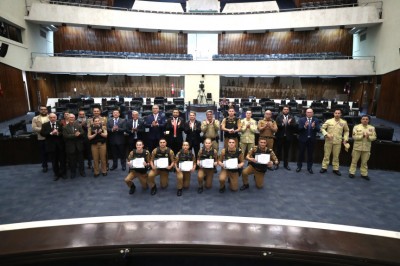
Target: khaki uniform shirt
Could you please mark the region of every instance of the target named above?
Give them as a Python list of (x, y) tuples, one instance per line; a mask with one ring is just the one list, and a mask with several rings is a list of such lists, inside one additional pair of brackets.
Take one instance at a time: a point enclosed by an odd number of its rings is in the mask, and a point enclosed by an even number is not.
[[(151, 161), (154, 162), (155, 158), (155, 157), (157, 154), (157, 150), (158, 148), (162, 151), (164, 151), (168, 148), (162, 149), (158, 147), (156, 148), (154, 149), (151, 154)], [(174, 153), (171, 148), (169, 154), (169, 165), (171, 165), (171, 163), (175, 161), (174, 158), (175, 160), (174, 156), (175, 157)]]
[[(267, 148), (262, 152), (266, 152), (269, 151), (270, 153), (270, 161), (276, 163), (274, 162), (278, 161), (278, 159), (272, 149)], [(258, 147), (259, 146), (255, 146), (248, 152), (247, 157), (250, 158), (255, 158), (255, 155), (257, 151)]]
[[(353, 129), (353, 137), (354, 141), (353, 150), (360, 151), (370, 151), (371, 147), (371, 142), (375, 140), (376, 140), (376, 134), (375, 127), (370, 125), (365, 126), (361, 124), (357, 124)], [(369, 134), (368, 138), (364, 138), (364, 133), (368, 133)]]
[[(146, 153), (144, 158), (146, 163), (149, 163), (150, 161), (150, 154), (148, 150), (146, 150)], [(130, 161), (133, 160), (135, 156), (134, 155), (133, 151), (131, 151), (128, 156), (128, 159), (126, 160)]]
[(43, 117), (41, 115), (35, 116), (32, 120), (32, 131), (36, 133), (37, 133), (37, 139), (40, 140), (45, 140), (46, 138), (40, 134), (41, 129), (43, 124), (50, 121), (49, 120), (48, 115), (47, 115)]
[[(222, 162), (225, 160), (225, 154), (228, 152), (230, 152), (226, 150), (228, 149), (222, 149), (220, 156), (219, 161)], [(240, 156), (239, 154), (238, 160), (238, 164), (242, 163), (243, 161), (244, 163), (244, 156), (242, 151), (239, 147)], [(231, 152), (234, 153), (236, 152), (236, 148)]]
[(343, 140), (348, 141), (349, 135), (349, 128), (346, 120), (340, 119), (338, 120), (340, 121), (336, 121), (334, 117), (325, 121), (321, 128), (321, 131), (324, 136), (328, 135), (326, 134), (330, 134), (334, 137), (331, 139), (327, 138), (324, 140), (330, 142), (333, 144), (341, 144)]
[[(253, 119), (248, 120), (245, 118), (241, 120), (241, 127), (240, 129), (242, 134), (241, 135), (240, 142), (243, 143), (255, 143), (255, 134), (257, 131), (257, 122)], [(250, 123), (250, 128), (247, 128), (247, 124), (248, 126)]]
[(218, 120), (214, 120), (214, 123), (212, 124), (207, 124), (207, 120), (204, 120), (201, 124), (201, 130), (206, 138), (210, 138), (213, 140), (215, 140), (218, 135), (220, 124)]
[[(273, 137), (275, 132), (279, 129), (278, 128), (276, 122), (273, 120), (272, 119), (267, 121), (268, 120), (262, 119), (264, 120), (259, 120), (258, 125), (258, 129), (260, 132), (260, 138), (261, 136), (266, 137)], [(267, 122), (271, 122), (271, 124), (270, 128), (265, 128), (264, 130), (260, 130), (260, 128), (265, 126)]]

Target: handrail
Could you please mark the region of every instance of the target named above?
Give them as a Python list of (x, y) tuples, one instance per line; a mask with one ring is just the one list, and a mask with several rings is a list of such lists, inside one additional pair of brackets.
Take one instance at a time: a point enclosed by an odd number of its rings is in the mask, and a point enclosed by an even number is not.
[[(375, 56), (355, 56), (335, 55), (333, 56), (316, 56), (302, 57), (298, 56), (286, 57), (282, 58), (276, 57), (266, 58), (261, 60), (256, 58), (237, 58), (214, 60), (208, 60), (211, 61), (281, 61), (304, 60), (334, 60), (338, 59), (341, 60), (345, 59), (350, 60), (354, 59), (359, 60), (370, 60), (375, 63)], [(48, 53), (32, 52), (31, 55), (32, 61), (36, 56), (59, 57), (71, 57), (94, 58), (99, 58), (122, 59), (130, 59), (153, 60), (181, 60), (173, 57), (165, 57), (163, 58), (157, 57), (157, 54), (147, 54), (150, 56), (137, 57), (126, 55), (121, 55), (99, 54), (93, 54), (83, 53), (79, 54), (57, 53)], [(242, 54), (245, 55), (252, 55), (250, 54)], [(287, 55), (286, 53), (281, 55)]]
[[(345, 4), (339, 4), (323, 6), (316, 7), (310, 8), (295, 8), (274, 10), (264, 11), (257, 11), (235, 12), (229, 12), (225, 13), (221, 12), (197, 11), (192, 12), (190, 11), (185, 12), (171, 11), (167, 11), (143, 10), (124, 8), (108, 6), (93, 5), (89, 4), (79, 3), (74, 3), (67, 1), (41, 0), (40, 2), (44, 3), (64, 5), (86, 7), (97, 8), (115, 10), (135, 12), (150, 13), (172, 14), (189, 15), (238, 15), (259, 14), (263, 14), (283, 12), (302, 11), (306, 11), (315, 10), (336, 8), (347, 7), (352, 7), (361, 6), (361, 4), (357, 3)], [(380, 8), (376, 7), (379, 11), (380, 16), (382, 15), (382, 11), (383, 1), (375, 1), (371, 2), (362, 3), (362, 7), (369, 4), (380, 3)]]

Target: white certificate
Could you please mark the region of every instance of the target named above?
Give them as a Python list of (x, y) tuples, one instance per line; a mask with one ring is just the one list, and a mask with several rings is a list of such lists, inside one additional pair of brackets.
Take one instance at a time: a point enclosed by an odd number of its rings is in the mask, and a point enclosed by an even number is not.
[(193, 167), (193, 161), (181, 161), (183, 162), (179, 162), (179, 169), (182, 171), (191, 171)]
[(154, 161), (155, 167), (161, 169), (167, 168), (169, 165), (168, 158), (159, 158), (155, 160)]
[(131, 168), (144, 168), (144, 164), (145, 160), (144, 158), (137, 158), (135, 159), (130, 161)]
[(256, 153), (255, 158), (257, 162), (257, 163), (262, 164), (266, 164), (270, 162), (270, 154), (257, 154)]
[(202, 159), (204, 160), (200, 160), (200, 165), (202, 168), (206, 168), (211, 169), (209, 168), (214, 168), (214, 159)]
[(229, 159), (224, 161), (224, 165), (225, 169), (238, 169), (238, 158), (231, 158), (233, 159)]

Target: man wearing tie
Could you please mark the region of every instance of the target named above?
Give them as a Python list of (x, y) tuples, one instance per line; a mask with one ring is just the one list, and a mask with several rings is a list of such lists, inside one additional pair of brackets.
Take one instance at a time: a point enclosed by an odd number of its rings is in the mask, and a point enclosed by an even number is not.
[(302, 163), (304, 159), (304, 153), (307, 148), (307, 169), (310, 174), (313, 174), (312, 166), (313, 164), (313, 156), (314, 146), (316, 138), (316, 134), (320, 131), (320, 127), (319, 123), (317, 119), (313, 117), (313, 110), (310, 108), (306, 110), (306, 117), (300, 118), (298, 127), (299, 133), (299, 150), (297, 167), (296, 172), (300, 172), (302, 167)]
[(146, 130), (147, 142), (147, 146), (149, 151), (153, 151), (158, 145), (159, 141), (164, 135), (165, 124), (166, 124), (165, 120), (165, 116), (160, 113), (159, 112), (159, 106), (157, 105), (153, 105), (152, 110), (153, 113), (145, 118), (144, 123)]
[(143, 134), (145, 130), (144, 125), (144, 120), (139, 118), (139, 113), (136, 111), (132, 111), (132, 119), (127, 120), (127, 128), (126, 132), (129, 136), (128, 141), (129, 147), (129, 151), (131, 151), (136, 148), (136, 142), (139, 140), (143, 140)]
[(111, 149), (113, 160), (113, 164), (110, 170), (112, 171), (116, 169), (118, 165), (118, 157), (121, 163), (122, 171), (126, 171), (126, 157), (125, 138), (124, 134), (126, 131), (126, 120), (121, 118), (120, 117), (120, 110), (113, 110), (113, 118), (107, 122), (107, 127), (109, 142)]
[(83, 130), (81, 125), (75, 121), (75, 114), (69, 114), (68, 118), (68, 122), (63, 128), (63, 136), (65, 143), (67, 158), (70, 170), (70, 175), (71, 179), (75, 178), (77, 165), (78, 164), (80, 175), (83, 177), (87, 176), (84, 171), (83, 145), (83, 138), (85, 134), (84, 130)]
[(49, 119), (50, 121), (43, 124), (41, 129), (40, 134), (46, 138), (46, 150), (50, 159), (51, 159), (54, 176), (53, 180), (56, 181), (61, 177), (65, 177), (66, 170), (65, 167), (65, 148), (63, 139), (62, 134), (63, 128), (61, 123), (57, 120), (57, 116), (53, 113), (49, 113)]
[(186, 135), (186, 140), (189, 144), (191, 149), (193, 148), (195, 153), (196, 158), (197, 158), (200, 148), (201, 136), (200, 138), (201, 128), (201, 122), (197, 120), (196, 119), (196, 112), (192, 111), (191, 111), (189, 115), (189, 121), (186, 122), (184, 126), (184, 131)]
[(169, 147), (173, 150), (174, 154), (176, 154), (181, 150), (183, 142), (183, 138), (182, 133), (184, 130), (184, 123), (180, 117), (179, 116), (179, 111), (178, 109), (174, 109), (172, 115), (172, 117), (167, 120), (165, 129), (165, 133)]
[[(277, 116), (276, 121), (278, 128), (276, 135), (277, 145), (277, 154), (276, 152), (277, 157), (284, 162), (284, 169), (291, 170), (288, 164), (288, 157), (291, 144), (293, 137), (293, 133), (297, 131), (297, 124), (293, 116), (289, 112), (289, 106), (285, 105), (282, 110), (282, 113)], [(282, 147), (283, 149), (283, 159), (282, 156)]]

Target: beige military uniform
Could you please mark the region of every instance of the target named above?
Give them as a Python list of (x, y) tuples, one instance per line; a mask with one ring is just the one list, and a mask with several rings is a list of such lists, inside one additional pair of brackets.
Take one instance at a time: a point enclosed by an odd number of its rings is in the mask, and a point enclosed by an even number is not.
[[(241, 129), (240, 127), (241, 133), (240, 142), (240, 146), (245, 156), (246, 156), (248, 152), (252, 149), (255, 144), (255, 134), (257, 131), (257, 122), (253, 119), (251, 117), (249, 121), (245, 118), (241, 120)], [(249, 128), (246, 127), (249, 125)]]
[[(358, 161), (361, 156), (361, 164), (360, 171), (362, 176), (368, 176), (368, 168), (367, 163), (370, 157), (371, 143), (372, 141), (376, 140), (376, 134), (375, 127), (368, 125), (365, 126), (360, 124), (353, 127), (353, 139), (354, 141), (352, 155), (352, 160), (350, 168), (349, 173), (354, 175), (356, 171)], [(363, 136), (368, 132), (368, 137)]]
[(219, 127), (220, 129), (220, 124), (218, 120), (214, 120), (214, 122), (210, 124), (209, 124), (207, 120), (204, 120), (201, 124), (201, 130), (203, 133), (204, 138), (210, 138), (212, 141), (212, 147), (218, 151), (219, 149), (216, 139), (218, 137)]
[[(248, 176), (252, 174), (254, 174), (255, 183), (256, 187), (260, 189), (261, 188), (263, 187), (264, 179), (265, 172), (258, 171), (252, 164), (254, 164), (249, 161), (249, 163), (247, 167), (243, 170), (242, 175), (243, 185), (248, 185), (249, 183)], [(270, 161), (274, 162), (275, 164), (278, 160), (278, 159), (272, 149), (267, 148), (263, 151), (261, 152), (265, 152), (269, 151), (270, 155)], [(255, 146), (249, 151), (247, 158), (255, 158), (255, 155), (259, 147)]]
[[(138, 177), (140, 182), (143, 189), (147, 189), (148, 188), (147, 181), (148, 176), (147, 171), (143, 170), (145, 169), (136, 170), (133, 168), (129, 168), (129, 172), (124, 181), (130, 189), (133, 184), (133, 180), (137, 177)], [(136, 157), (134, 153), (134, 151), (131, 151), (128, 156), (127, 161), (129, 162), (135, 158)], [(149, 162), (150, 160), (150, 152), (146, 150), (145, 157), (145, 162)]]
[(48, 115), (44, 116), (38, 115), (39, 116), (35, 116), (32, 120), (32, 131), (36, 133), (37, 135), (37, 139), (40, 140), (45, 140), (45, 137), (40, 134), (41, 129), (43, 124), (50, 121), (49, 120)]
[[(177, 189), (180, 189), (185, 188), (185, 189), (189, 188), (190, 184), (191, 171), (176, 171), (177, 183)], [(175, 164), (179, 169), (180, 159), (180, 154), (185, 151), (181, 150), (176, 154), (175, 159)], [(193, 160), (193, 167), (195, 167), (196, 166), (195, 157), (193, 153), (190, 150), (186, 153), (184, 154), (189, 155), (189, 154), (193, 155), (191, 156)]]
[[(199, 187), (203, 187), (203, 183), (205, 179), (205, 187), (208, 189), (212, 187), (212, 181), (214, 173), (214, 168), (202, 168), (200, 164), (202, 159), (214, 159), (214, 163), (218, 161), (218, 154), (217, 150), (213, 149), (209, 151), (207, 151), (204, 146), (199, 152), (198, 155), (199, 168), (198, 173), (198, 183)], [(206, 157), (205, 153), (210, 153), (209, 157)]]
[[(160, 182), (161, 188), (166, 188), (168, 185), (169, 170), (152, 169), (149, 173), (148, 176), (148, 183), (151, 189), (155, 186), (155, 177), (159, 175), (160, 175)], [(169, 159), (169, 163), (174, 162), (174, 153), (171, 148), (168, 155)], [(151, 156), (151, 161), (154, 163), (158, 148), (156, 148), (152, 151)], [(160, 150), (164, 152), (167, 148), (166, 149)]]
[[(220, 189), (224, 187), (225, 187), (225, 183), (227, 178), (230, 180), (229, 187), (232, 191), (237, 191), (238, 189), (238, 185), (239, 171), (237, 170), (229, 170), (222, 168), (219, 178), (220, 185)], [(226, 158), (230, 156), (228, 155), (236, 154), (237, 151), (238, 153), (238, 164), (244, 162), (244, 158), (243, 153), (240, 148), (235, 148), (235, 150), (233, 151), (229, 151), (229, 149), (222, 149), (219, 160), (222, 164)]]
[[(268, 120), (264, 119), (258, 121), (258, 129), (260, 133), (260, 137), (265, 137), (267, 140), (267, 147), (271, 149), (273, 149), (274, 139), (274, 135), (276, 131), (277, 133), (278, 128), (276, 122), (273, 120), (272, 119), (267, 121)], [(268, 126), (263, 129), (262, 128), (267, 125), (268, 123)]]
[[(322, 163), (322, 168), (327, 169), (329, 165), (330, 156), (332, 152), (332, 162), (333, 170), (339, 170), (339, 156), (341, 149), (342, 142), (345, 141), (347, 142), (349, 137), (349, 128), (346, 120), (340, 119), (337, 121), (333, 118), (325, 121), (325, 122), (321, 127), (321, 131), (325, 138), (324, 153), (324, 157)], [(327, 137), (328, 134), (332, 135), (332, 139)]]

